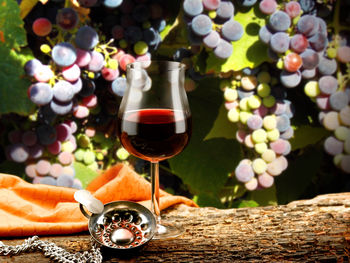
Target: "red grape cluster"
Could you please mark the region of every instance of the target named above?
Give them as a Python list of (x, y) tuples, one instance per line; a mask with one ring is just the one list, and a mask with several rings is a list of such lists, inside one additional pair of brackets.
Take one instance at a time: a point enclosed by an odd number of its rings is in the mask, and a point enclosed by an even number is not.
[(221, 0), (185, 0), (183, 3), (183, 8), (185, 15), (184, 19), (188, 27), (188, 37), (192, 45), (199, 45), (204, 44), (204, 46), (212, 50), (216, 57), (222, 59), (226, 59), (230, 57), (233, 51), (232, 42), (237, 41), (243, 36), (244, 30), (241, 24), (233, 19), (234, 15), (234, 6), (231, 1)]

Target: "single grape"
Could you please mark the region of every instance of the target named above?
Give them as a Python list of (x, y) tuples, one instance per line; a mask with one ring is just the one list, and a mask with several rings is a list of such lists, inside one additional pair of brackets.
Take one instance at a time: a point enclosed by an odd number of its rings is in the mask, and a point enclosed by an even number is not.
[(324, 34), (320, 33), (317, 33), (308, 39), (309, 45), (317, 52), (324, 51), (328, 45), (328, 40), (326, 36)]
[(98, 43), (99, 42), (99, 38), (97, 33), (92, 27), (88, 26), (82, 26), (84, 27), (80, 27), (76, 34), (75, 38), (75, 42), (78, 48), (85, 50), (90, 50), (94, 48)]
[(279, 33), (274, 33), (271, 37), (270, 42), (270, 46), (273, 51), (277, 53), (282, 53), (286, 52), (289, 48), (290, 39), (288, 34), (287, 34), (283, 32), (277, 32)]
[(324, 145), (324, 150), (329, 154), (333, 156), (334, 156), (343, 152), (344, 143), (338, 140), (335, 137), (331, 136), (330, 136), (325, 140)]
[(350, 61), (350, 47), (348, 46), (340, 46), (342, 47), (338, 47), (336, 55), (337, 60), (342, 63), (349, 63)]
[(57, 179), (57, 186), (66, 187), (72, 187), (74, 182), (74, 178), (72, 176), (64, 174), (60, 175)]
[(63, 174), (63, 166), (61, 164), (57, 163), (53, 163), (52, 165), (51, 163), (51, 169), (50, 167), (49, 175), (51, 175), (53, 177), (57, 178), (61, 175)]
[(221, 38), (218, 32), (213, 30), (210, 33), (203, 38), (203, 42), (206, 47), (213, 49), (218, 46), (219, 42), (220, 42)]
[(53, 112), (58, 115), (65, 115), (71, 112), (71, 111), (73, 107), (73, 101), (61, 102), (57, 100), (53, 99), (50, 103), (50, 107)]
[(37, 71), (42, 65), (42, 64), (39, 60), (34, 58), (26, 62), (24, 66), (25, 73), (29, 76), (33, 77), (34, 75)]
[(283, 85), (284, 86), (288, 88), (293, 88), (297, 86), (298, 86), (301, 81), (301, 75), (300, 71), (292, 72), (290, 72), (283, 70), (280, 75), (280, 80)]
[(85, 97), (82, 99), (82, 105), (83, 105), (89, 108), (93, 108), (97, 106), (98, 100), (96, 95), (92, 94), (92, 95)]
[(31, 101), (37, 105), (41, 106), (44, 105), (48, 104), (52, 99), (53, 97), (53, 91), (50, 85), (46, 83), (40, 83), (40, 82), (31, 85), (28, 90), (28, 94)]
[(262, 13), (268, 15), (272, 14), (276, 11), (277, 7), (277, 2), (274, 0), (262, 0), (259, 4), (259, 8)]
[(277, 126), (277, 121), (276, 117), (272, 115), (268, 115), (263, 118), (263, 127), (267, 130), (272, 130), (276, 128)]
[(29, 146), (34, 146), (37, 142), (37, 136), (35, 132), (30, 130), (25, 132), (22, 135), (21, 140), (24, 145)]
[(33, 178), (34, 178), (38, 175), (37, 174), (35, 167), (35, 163), (29, 163), (31, 164), (26, 164), (25, 169), (25, 173), (28, 177)]
[(202, 13), (203, 9), (203, 5), (201, 0), (185, 0), (183, 3), (183, 7), (184, 11), (188, 16), (193, 17)]
[(261, 41), (266, 44), (269, 44), (271, 37), (273, 34), (269, 28), (267, 28), (269, 27), (265, 25), (263, 26), (259, 29), (259, 37), (260, 41)]
[(191, 28), (193, 32), (199, 36), (204, 36), (210, 33), (212, 29), (212, 24), (211, 20), (207, 15), (201, 14), (193, 18), (191, 25)]
[(292, 2), (288, 2), (285, 6), (285, 12), (292, 18), (294, 18), (298, 16), (301, 12), (301, 8), (300, 4), (296, 1), (290, 1)]
[(39, 160), (36, 164), (35, 167), (36, 171), (39, 175), (43, 176), (48, 174), (51, 168), (51, 163), (47, 160), (45, 159), (41, 159), (43, 160)]
[(254, 176), (252, 179), (244, 184), (246, 188), (248, 191), (252, 191), (256, 190), (258, 186), (258, 182), (256, 178)]
[(344, 157), (343, 155), (341, 162), (340, 161), (340, 166), (343, 171), (347, 173), (350, 173), (350, 155), (345, 155)]
[(287, 159), (283, 156), (280, 156), (273, 161), (269, 163), (268, 163), (267, 167), (267, 171), (270, 175), (274, 176), (278, 176), (279, 175), (287, 168), (288, 164), (288, 163)]
[(271, 149), (267, 149), (267, 150), (263, 152), (261, 156), (263, 160), (267, 163), (269, 163), (275, 160), (276, 158), (276, 153)]
[(219, 7), (221, 0), (202, 0), (203, 7), (207, 10), (215, 10)]
[(63, 165), (67, 165), (71, 164), (74, 158), (73, 154), (65, 151), (61, 152), (58, 156), (58, 161)]
[(318, 96), (321, 92), (319, 88), (319, 85), (317, 81), (309, 81), (304, 87), (304, 91), (306, 95), (312, 98), (314, 98)]
[(67, 141), (72, 135), (72, 129), (68, 124), (64, 123), (60, 123), (55, 126), (55, 128), (57, 136), (57, 140), (61, 141), (62, 142)]
[(346, 127), (342, 126), (338, 127), (335, 131), (334, 134), (336, 138), (337, 139), (341, 141), (346, 141), (347, 138), (350, 138), (350, 129)]
[(56, 186), (57, 184), (57, 183), (56, 179), (50, 176), (44, 176), (46, 177), (42, 177), (40, 178), (39, 176), (39, 183), (42, 184)]
[(270, 86), (266, 83), (262, 83), (258, 85), (257, 90), (258, 95), (263, 98), (269, 96), (271, 92), (271, 90)]
[(75, 64), (71, 65), (72, 66), (62, 68), (62, 75), (64, 79), (70, 82), (74, 82), (78, 80), (80, 76), (81, 71), (80, 70), (79, 66)]
[(234, 7), (232, 3), (233, 2), (221, 0), (217, 9), (216, 10), (217, 18), (221, 19), (225, 21), (226, 21), (233, 17), (234, 13)]
[(338, 111), (339, 111), (348, 105), (349, 101), (349, 98), (345, 92), (341, 91), (338, 91), (330, 95), (329, 102), (330, 105), (333, 110)]
[(324, 110), (330, 110), (329, 97), (329, 95), (322, 95), (322, 94), (316, 97), (316, 103), (319, 109)]
[(71, 30), (76, 27), (79, 21), (79, 18), (77, 12), (72, 8), (61, 8), (63, 9), (59, 9), (59, 10), (56, 17), (56, 22), (58, 26), (64, 30)]
[(247, 126), (252, 130), (256, 130), (261, 128), (263, 124), (263, 121), (261, 117), (257, 115), (252, 115), (252, 116), (248, 118), (247, 122)]
[(290, 72), (295, 72), (299, 70), (301, 68), (302, 64), (302, 60), (300, 56), (296, 53), (292, 53), (294, 52), (287, 54), (284, 60), (284, 69)]
[(225, 22), (223, 26), (222, 25), (221, 33), (223, 37), (224, 38), (229, 41), (235, 41), (239, 40), (243, 36), (244, 30), (242, 26), (239, 22), (232, 20), (227, 20), (229, 21)]
[(55, 129), (51, 126), (46, 124), (42, 124), (36, 128), (37, 138), (38, 136), (39, 142), (43, 145), (49, 145), (55, 142), (57, 138), (57, 134)]
[(88, 51), (81, 49), (77, 48), (79, 49), (76, 49), (77, 57), (75, 64), (79, 66), (80, 67), (84, 67), (88, 65), (90, 63), (91, 59), (91, 53)]
[(86, 78), (82, 78), (82, 87), (78, 94), (82, 97), (86, 97), (91, 95), (94, 94), (96, 87), (95, 82), (93, 80)]
[(276, 128), (281, 132), (283, 132), (289, 129), (290, 127), (290, 119), (286, 114), (282, 114), (276, 117)]
[(263, 188), (268, 188), (272, 186), (274, 182), (274, 177), (269, 174), (270, 173), (265, 172), (265, 173), (258, 175), (258, 180), (257, 178), (259, 186), (261, 186)]
[(350, 126), (350, 107), (349, 105), (345, 107), (340, 111), (339, 116), (341, 123), (343, 123), (345, 125)]
[(121, 97), (123, 96), (126, 89), (126, 78), (124, 77), (118, 77), (118, 78), (114, 80), (111, 84), (111, 88), (114, 94)]
[(104, 57), (101, 53), (96, 51), (92, 51), (91, 54), (91, 60), (87, 66), (86, 68), (90, 71), (95, 72), (99, 72), (104, 66)]
[(303, 69), (301, 73), (302, 74), (302, 78), (305, 79), (311, 79), (315, 77), (316, 75), (316, 69), (314, 68), (312, 69)]
[(330, 59), (323, 57), (319, 60), (318, 69), (319, 73), (322, 75), (332, 75), (336, 72), (337, 68), (337, 63), (335, 59)]
[(254, 172), (251, 165), (250, 164), (242, 163), (242, 162), (236, 167), (235, 171), (235, 175), (238, 181), (245, 183), (250, 181), (254, 176)]
[(105, 7), (113, 9), (118, 7), (122, 4), (123, 0), (103, 0), (102, 3)]
[(326, 113), (323, 118), (322, 121), (323, 126), (328, 130), (334, 131), (335, 130), (340, 126), (339, 113), (335, 111), (330, 111)]
[(299, 19), (297, 24), (297, 28), (299, 32), (307, 37), (309, 37), (317, 33), (319, 26), (319, 22), (315, 16), (309, 15), (304, 15)]
[(307, 38), (302, 34), (296, 34), (291, 38), (290, 42), (290, 46), (291, 50), (297, 53), (301, 53), (305, 51), (309, 44)]
[(291, 19), (287, 13), (283, 11), (277, 11), (270, 16), (269, 21), (269, 25), (273, 31), (278, 32), (287, 31), (287, 30), (291, 25)]
[(8, 139), (11, 144), (21, 143), (22, 141), (22, 134), (23, 134), (21, 130), (13, 130), (8, 133)]
[(242, 88), (246, 91), (252, 91), (256, 89), (258, 83), (257, 82), (257, 78), (254, 76), (243, 76), (241, 80), (241, 84)]
[(53, 95), (55, 99), (61, 102), (67, 102), (71, 101), (74, 96), (73, 88), (71, 84), (68, 82), (63, 80), (60, 80), (54, 85), (53, 90)]
[(315, 51), (311, 49), (306, 49), (305, 51), (300, 54), (301, 58), (302, 58), (303, 66), (304, 69), (312, 69), (316, 67), (320, 62), (318, 54)]
[(126, 66), (131, 63), (135, 62), (135, 58), (131, 55), (129, 54), (125, 54), (121, 56), (119, 60), (119, 64), (120, 68), (124, 71), (126, 71)]
[(87, 106), (80, 105), (78, 105), (73, 108), (73, 114), (76, 118), (81, 119), (85, 118), (89, 116), (89, 108), (85, 107)]
[(28, 147), (21, 143), (11, 145), (8, 149), (8, 154), (12, 161), (16, 162), (21, 163), (25, 162), (28, 158), (29, 156), (29, 152)]
[(46, 18), (37, 18), (33, 23), (32, 27), (33, 31), (36, 35), (41, 37), (46, 36), (50, 34), (52, 30), (52, 25), (50, 21)]
[(70, 43), (62, 42), (63, 43), (56, 44), (53, 48), (51, 53), (53, 61), (58, 65), (62, 67), (66, 67), (70, 66), (76, 61), (77, 55), (76, 50)]
[(35, 73), (34, 72), (34, 77), (37, 81), (42, 82), (48, 82), (54, 75), (50, 67), (46, 65), (41, 65), (43, 66), (38, 67)]
[(257, 174), (262, 174), (266, 172), (267, 168), (267, 164), (263, 159), (259, 158), (258, 158), (254, 160), (253, 160), (251, 165), (253, 169), (253, 171)]
[(233, 48), (231, 44), (231, 43), (228, 42), (222, 39), (221, 39), (218, 45), (214, 50), (214, 52), (215, 56), (221, 59), (226, 59), (231, 56), (232, 52), (233, 52)]

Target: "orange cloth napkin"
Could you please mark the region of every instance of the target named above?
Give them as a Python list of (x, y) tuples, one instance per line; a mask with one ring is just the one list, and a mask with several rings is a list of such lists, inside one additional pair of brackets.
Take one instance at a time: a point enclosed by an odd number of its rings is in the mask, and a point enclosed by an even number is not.
[[(74, 194), (77, 189), (29, 183), (16, 176), (5, 174), (0, 174), (0, 236), (6, 237), (13, 236), (49, 235), (58, 234), (69, 234), (88, 230), (88, 219), (84, 217), (80, 211), (78, 203), (74, 199)], [(133, 169), (126, 165), (122, 164), (118, 164), (97, 177), (88, 185), (87, 189), (98, 199), (105, 203), (121, 200), (135, 201), (150, 208), (150, 200), (151, 192), (149, 182), (137, 174)], [(191, 206), (197, 206), (193, 201), (181, 196), (174, 196), (162, 191), (160, 193), (160, 209), (164, 209), (173, 205), (181, 203)]]

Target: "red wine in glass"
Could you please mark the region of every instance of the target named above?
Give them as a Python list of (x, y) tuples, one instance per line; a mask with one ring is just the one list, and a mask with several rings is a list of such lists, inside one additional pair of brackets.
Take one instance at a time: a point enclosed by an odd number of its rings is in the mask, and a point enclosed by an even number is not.
[(154, 109), (142, 109), (134, 111), (125, 112), (123, 117), (118, 119), (118, 135), (124, 148), (132, 154), (142, 159), (150, 161), (159, 161), (170, 158), (175, 155), (181, 152), (188, 143), (191, 135), (191, 116), (187, 116), (184, 112), (177, 110), (156, 108)]

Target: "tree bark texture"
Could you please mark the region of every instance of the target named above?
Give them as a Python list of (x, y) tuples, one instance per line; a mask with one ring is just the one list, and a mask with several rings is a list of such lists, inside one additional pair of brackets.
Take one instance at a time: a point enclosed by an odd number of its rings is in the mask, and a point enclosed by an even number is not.
[[(121, 255), (115, 252), (104, 252), (104, 262), (350, 262), (350, 193), (322, 195), (310, 200), (295, 201), (286, 205), (252, 208), (247, 208), (220, 210), (213, 208), (193, 208), (182, 205), (176, 207), (163, 213), (166, 220), (182, 224), (186, 230), (182, 236), (172, 240), (153, 240), (140, 250), (127, 255)], [(82, 233), (78, 235), (64, 236), (40, 237), (40, 239), (53, 242), (71, 252), (82, 252), (90, 249), (90, 237), (88, 233)], [(0, 262), (32, 262), (39, 263), (51, 261), (38, 251), (14, 256), (0, 256)], [(14, 245), (22, 243), (24, 239), (13, 239), (9, 240), (2, 240), (5, 244)]]

